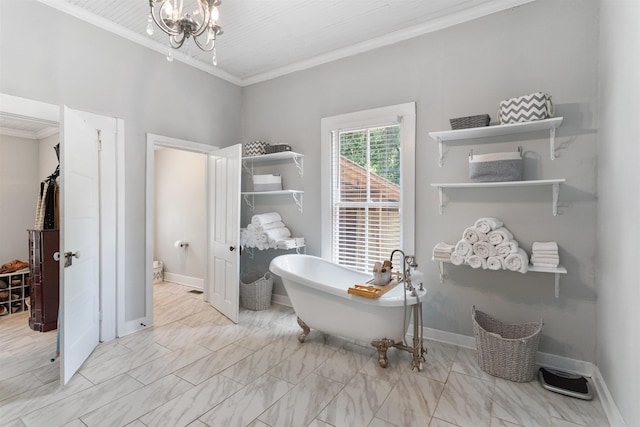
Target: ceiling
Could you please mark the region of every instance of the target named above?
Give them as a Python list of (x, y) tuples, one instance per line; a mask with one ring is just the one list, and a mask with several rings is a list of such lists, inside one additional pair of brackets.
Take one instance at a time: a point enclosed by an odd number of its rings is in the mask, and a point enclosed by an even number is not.
[[(526, 3), (534, 0), (224, 0), (219, 8), (220, 16), (219, 23), (225, 32), (217, 40), (218, 66), (214, 67), (211, 61), (211, 53), (201, 51), (190, 41), (189, 57), (184, 46), (173, 54), (175, 59), (241, 86), (248, 85), (397, 42)], [(156, 27), (152, 37), (145, 33), (149, 11), (149, 0), (38, 0), (44, 3), (166, 55), (168, 37)], [(186, 6), (195, 0), (184, 0)]]

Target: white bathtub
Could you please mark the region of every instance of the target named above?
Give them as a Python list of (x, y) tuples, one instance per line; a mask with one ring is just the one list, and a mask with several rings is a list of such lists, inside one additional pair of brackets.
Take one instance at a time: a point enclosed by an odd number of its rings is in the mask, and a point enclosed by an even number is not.
[[(311, 328), (330, 334), (370, 344), (373, 340), (388, 339), (401, 343), (406, 332), (403, 328), (404, 304), (404, 285), (400, 284), (379, 298), (373, 299), (348, 294), (348, 288), (356, 284), (361, 284), (371, 279), (371, 275), (355, 272), (315, 256), (294, 254), (287, 254), (273, 259), (270, 265), (270, 271), (281, 277), (286, 290), (298, 318)], [(411, 297), (407, 292), (407, 326), (412, 306), (418, 302), (416, 297)], [(416, 292), (421, 302), (426, 294), (426, 290)], [(418, 285), (422, 278), (416, 275), (413, 284)], [(300, 340), (304, 340), (307, 330)]]

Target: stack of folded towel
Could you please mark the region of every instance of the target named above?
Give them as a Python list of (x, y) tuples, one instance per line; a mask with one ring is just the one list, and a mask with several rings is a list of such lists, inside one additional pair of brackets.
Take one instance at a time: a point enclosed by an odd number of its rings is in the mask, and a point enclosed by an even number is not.
[[(480, 268), (494, 270), (506, 269), (526, 273), (529, 265), (529, 259), (527, 254), (514, 239), (513, 235), (498, 218), (480, 218), (471, 226), (465, 229), (461, 240), (455, 245), (449, 261), (455, 265), (467, 264), (473, 268)], [(434, 260), (436, 251), (437, 245), (434, 249)]]
[(276, 212), (254, 215), (245, 229), (241, 229), (240, 240), (241, 246), (263, 250), (271, 248), (288, 249), (293, 249), (299, 247), (304, 246), (304, 238), (291, 238), (291, 232), (282, 221), (281, 216)]
[(534, 266), (543, 267), (549, 267), (554, 268), (559, 266), (559, 257), (558, 246), (556, 242), (534, 242), (532, 246), (532, 254), (531, 261)]
[(455, 245), (450, 245), (444, 242), (440, 242), (433, 248), (433, 259), (436, 261), (449, 261), (454, 250), (455, 249)]

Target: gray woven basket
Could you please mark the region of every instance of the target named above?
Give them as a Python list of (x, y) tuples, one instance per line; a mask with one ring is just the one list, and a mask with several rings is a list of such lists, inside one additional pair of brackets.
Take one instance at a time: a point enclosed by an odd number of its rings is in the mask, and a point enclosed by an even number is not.
[(476, 310), (474, 305), (472, 309), (473, 324), (476, 341), (478, 362), (482, 370), (494, 376), (517, 382), (528, 382), (534, 379), (536, 368), (535, 362), (543, 321), (533, 323), (517, 324), (506, 324), (481, 311)]
[(454, 118), (450, 119), (450, 124), (452, 129), (455, 130), (468, 128), (483, 127), (489, 126), (490, 122), (490, 116), (487, 114), (480, 115), (470, 116)]
[(273, 281), (271, 273), (267, 272), (261, 277), (255, 279), (256, 275), (248, 275), (241, 278), (240, 285), (240, 305), (244, 308), (251, 310), (258, 311), (268, 309), (271, 304)]

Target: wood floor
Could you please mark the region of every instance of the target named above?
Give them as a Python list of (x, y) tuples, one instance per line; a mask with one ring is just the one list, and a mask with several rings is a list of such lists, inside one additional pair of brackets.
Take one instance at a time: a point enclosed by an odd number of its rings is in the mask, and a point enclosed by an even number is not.
[(165, 282), (154, 286), (155, 324), (152, 328), (100, 345), (66, 386), (59, 386), (59, 363), (50, 361), (55, 354), (56, 332), (39, 333), (29, 330), (26, 313), (0, 318), (0, 425), (7, 427), (98, 426), (253, 426), (336, 426), (523, 427), (552, 426), (557, 427), (608, 426), (598, 397), (589, 403), (545, 391), (537, 382), (518, 384), (489, 376), (478, 368), (473, 350), (427, 341), (427, 360), (421, 372), (412, 372), (409, 353), (390, 350), (388, 369), (379, 368), (375, 349), (312, 331), (304, 345), (296, 340), (300, 331), (291, 308), (275, 305), (265, 312), (241, 311), (239, 324), (234, 325), (187, 288)]

